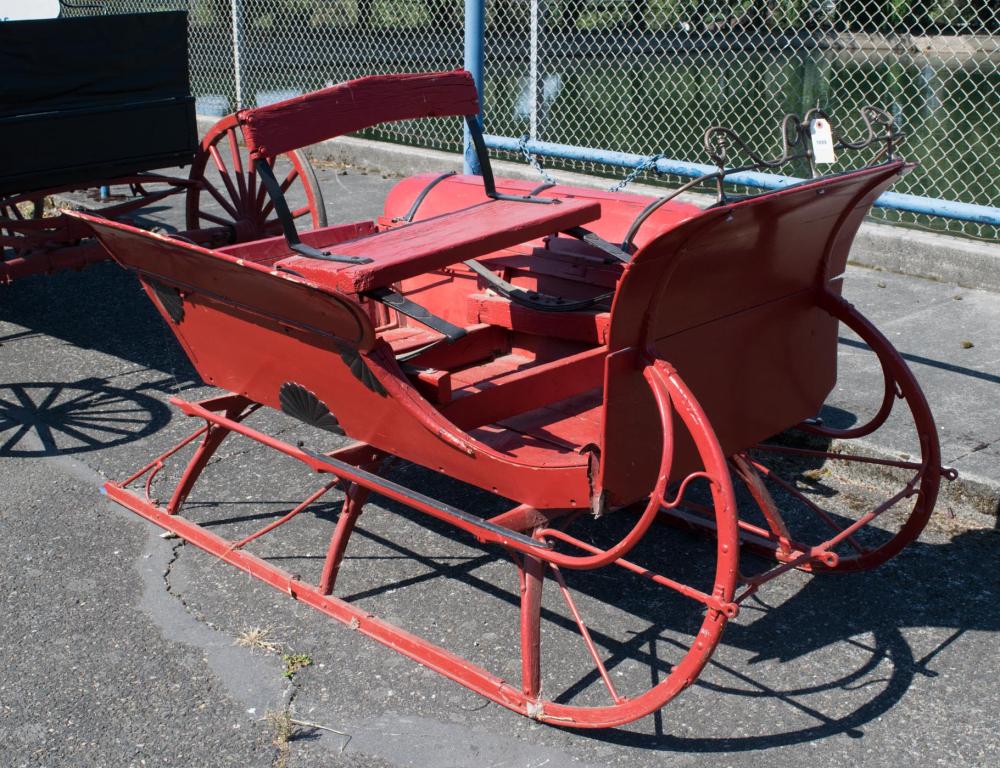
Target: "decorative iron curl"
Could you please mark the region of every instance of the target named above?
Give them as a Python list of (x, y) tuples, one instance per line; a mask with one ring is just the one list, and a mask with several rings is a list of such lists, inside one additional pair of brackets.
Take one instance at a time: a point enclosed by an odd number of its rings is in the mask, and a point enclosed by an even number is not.
[[(865, 127), (865, 134), (856, 140), (846, 138), (835, 127), (829, 115), (819, 107), (808, 110), (802, 118), (793, 113), (785, 115), (780, 125), (782, 153), (777, 157), (768, 160), (732, 129), (722, 126), (712, 126), (704, 133), (704, 145), (706, 152), (719, 169), (715, 177), (719, 203), (725, 200), (723, 183), (725, 176), (746, 171), (773, 170), (795, 160), (805, 159), (809, 164), (811, 173), (814, 178), (820, 175), (815, 162), (810, 139), (810, 126), (814, 120), (822, 118), (830, 124), (835, 150), (860, 151), (878, 143), (885, 145), (866, 165), (873, 165), (885, 156), (887, 161), (894, 159), (894, 151), (904, 135), (896, 129), (894, 118), (885, 110), (866, 104), (859, 111)], [(749, 162), (739, 166), (728, 166), (734, 154), (748, 158)]]
[[(772, 170), (798, 159), (807, 159), (813, 178), (820, 176), (813, 158), (809, 127), (813, 120), (822, 118), (830, 122), (835, 150), (859, 151), (875, 144), (885, 144), (864, 167), (872, 166), (886, 156), (886, 162), (894, 160), (894, 150), (904, 136), (895, 126), (895, 122), (889, 112), (866, 104), (859, 112), (865, 127), (865, 134), (857, 140), (851, 140), (840, 135), (827, 114), (819, 107), (808, 110), (803, 118), (793, 113), (785, 115), (780, 124), (782, 155), (768, 160), (753, 148), (744, 138), (731, 129), (723, 126), (712, 126), (704, 133), (704, 148), (718, 169), (691, 180), (669, 193), (652, 201), (634, 220), (623, 238), (621, 249), (628, 253), (634, 251), (633, 240), (641, 226), (656, 210), (683, 192), (703, 184), (714, 182), (717, 192), (717, 204), (726, 203), (724, 184), (726, 176), (747, 171)], [(740, 166), (728, 166), (732, 154), (740, 153), (751, 162)]]
[(867, 104), (860, 109), (860, 115), (865, 125), (866, 135), (858, 141), (853, 142), (836, 133), (837, 147), (852, 150), (860, 150), (879, 142), (885, 142), (889, 160), (893, 160), (893, 152), (896, 144), (903, 139), (904, 134), (896, 129), (895, 121), (891, 114), (885, 110)]

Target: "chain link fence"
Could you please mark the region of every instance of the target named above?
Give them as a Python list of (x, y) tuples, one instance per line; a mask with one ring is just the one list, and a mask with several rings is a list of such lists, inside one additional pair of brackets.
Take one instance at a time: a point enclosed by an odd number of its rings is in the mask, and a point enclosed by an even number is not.
[[(1000, 142), (1000, 0), (486, 0), (484, 123), (487, 133), (649, 155), (660, 153), (683, 161), (708, 162), (701, 140), (706, 127), (720, 123), (738, 130), (761, 154), (780, 154), (780, 117), (820, 105), (848, 136), (859, 130), (858, 109), (867, 103), (889, 109), (907, 135), (902, 154), (921, 165), (894, 187), (895, 191), (987, 205), (1000, 205), (997, 160)], [(248, 107), (365, 74), (456, 68), (463, 63), (464, 0), (203, 0), (175, 1), (109, 0), (108, 12), (182, 8), (190, 11), (192, 84), (202, 113), (221, 115), (240, 104)], [(460, 149), (461, 131), (458, 120), (444, 119), (387, 126), (371, 133), (375, 138), (448, 150)], [(993, 239), (1000, 236), (997, 228), (877, 209), (874, 217)], [(566, 161), (548, 163), (620, 178), (624, 170)]]
[[(848, 135), (859, 135), (859, 108), (869, 103), (890, 110), (907, 136), (902, 152), (921, 166), (893, 187), (895, 191), (989, 205), (1000, 204), (997, 158), (1000, 153), (1000, 38), (1000, 4), (994, 0), (893, 1), (757, 0), (739, 2), (679, 0), (492, 0), (486, 42), (487, 130), (491, 133), (636, 153), (707, 162), (701, 139), (707, 126), (721, 124), (734, 128), (764, 155), (779, 155), (781, 116), (822, 106)], [(874, 216), (996, 239), (997, 229), (877, 209)]]

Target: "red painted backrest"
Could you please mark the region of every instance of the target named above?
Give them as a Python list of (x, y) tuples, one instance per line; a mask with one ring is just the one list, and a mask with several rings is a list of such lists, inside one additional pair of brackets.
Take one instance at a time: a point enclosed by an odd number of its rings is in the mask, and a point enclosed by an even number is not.
[(478, 96), (471, 74), (463, 69), (447, 72), (382, 75), (361, 78), (262, 107), (239, 111), (238, 116), (246, 143), (253, 157), (268, 157), (383, 123), (409, 119), (446, 116), (471, 116), (479, 113)]
[[(648, 243), (636, 253), (620, 283), (612, 310), (609, 343), (612, 351), (607, 374), (601, 482), (613, 504), (639, 499), (652, 486), (659, 455), (660, 440), (654, 403), (639, 368), (642, 356), (650, 353), (673, 364), (705, 410), (726, 454), (734, 453), (816, 414), (836, 380), (837, 321), (816, 306), (816, 290), (823, 288), (839, 293), (841, 276), (856, 231), (875, 198), (901, 174), (905, 164), (898, 162), (811, 182), (707, 210)], [(680, 440), (675, 470), (677, 474), (695, 468), (690, 445)]]

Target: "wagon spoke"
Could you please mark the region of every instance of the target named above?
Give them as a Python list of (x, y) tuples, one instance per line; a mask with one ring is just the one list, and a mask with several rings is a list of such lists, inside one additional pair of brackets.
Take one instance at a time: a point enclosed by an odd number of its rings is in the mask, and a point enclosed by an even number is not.
[(233, 173), (236, 177), (236, 182), (239, 186), (240, 194), (240, 208), (245, 211), (250, 211), (249, 203), (251, 199), (249, 190), (247, 188), (247, 174), (243, 167), (243, 156), (240, 150), (240, 143), (236, 136), (236, 128), (229, 128), (229, 143), (230, 153), (233, 158)]
[(293, 218), (299, 218), (309, 213), (310, 213), (310, 206), (307, 204), (305, 205), (293, 210), (291, 213)]
[[(267, 196), (267, 190), (265, 185), (261, 184), (256, 193), (254, 209), (259, 211), (262, 210), (265, 204)], [(269, 166), (273, 167), (273, 161), (265, 160)]]
[[(209, 149), (216, 161), (220, 176), (229, 193), (232, 203), (237, 206), (242, 210), (242, 201), (236, 188), (233, 183), (228, 169), (222, 159), (217, 147), (213, 146)], [(236, 208), (231, 208), (234, 217), (237, 217)]]
[[(248, 184), (247, 200), (255, 204), (252, 210), (259, 210), (261, 206), (257, 202), (259, 189), (258, 188), (256, 165), (251, 161), (247, 168)], [(263, 184), (260, 188), (263, 189)]]
[(228, 169), (216, 145), (213, 144), (208, 147), (209, 154), (213, 161), (217, 171), (220, 175), (224, 175), (228, 174)]
[[(282, 193), (286, 192), (299, 174), (297, 169), (294, 166), (280, 185)], [(261, 210), (261, 219), (266, 220), (273, 210), (274, 206), (273, 201), (269, 201)], [(305, 209), (308, 211), (308, 204)]]
[(204, 220), (223, 226), (228, 226), (232, 224), (232, 220), (202, 211), (199, 213), (199, 217)]
[(233, 173), (239, 186), (241, 208), (246, 211), (246, 203), (248, 199), (248, 193), (240, 148), (235, 128), (230, 128), (227, 132), (232, 160), (233, 166)]
[[(202, 182), (205, 188), (212, 196), (226, 211), (234, 219), (238, 218), (236, 210), (226, 198), (221, 193), (216, 186), (206, 179), (203, 179)], [(199, 215), (204, 216), (204, 212), (199, 211)], [(226, 222), (227, 224), (232, 222)]]
[(291, 185), (298, 176), (300, 171), (293, 165), (291, 169), (284, 180), (281, 185), (281, 190), (284, 194), (289, 189)]

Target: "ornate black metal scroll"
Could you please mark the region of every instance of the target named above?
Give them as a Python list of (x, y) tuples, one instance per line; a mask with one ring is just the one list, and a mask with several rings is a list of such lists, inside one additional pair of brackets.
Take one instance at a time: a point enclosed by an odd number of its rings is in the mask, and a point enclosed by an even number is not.
[[(703, 178), (715, 178), (720, 202), (724, 199), (722, 184), (725, 176), (746, 171), (775, 169), (795, 160), (807, 160), (813, 178), (820, 175), (817, 169), (810, 138), (810, 128), (815, 120), (824, 119), (830, 124), (836, 150), (860, 151), (877, 144), (881, 148), (867, 165), (871, 165), (882, 159), (892, 160), (896, 146), (903, 136), (889, 112), (866, 104), (859, 112), (865, 127), (865, 134), (856, 140), (848, 139), (836, 129), (830, 117), (819, 107), (808, 110), (802, 118), (795, 114), (786, 114), (781, 123), (782, 155), (772, 159), (765, 159), (742, 137), (730, 128), (719, 126), (709, 127), (704, 136), (705, 149), (719, 171)], [(738, 156), (748, 158), (750, 162), (739, 166), (729, 166), (733, 149)]]

